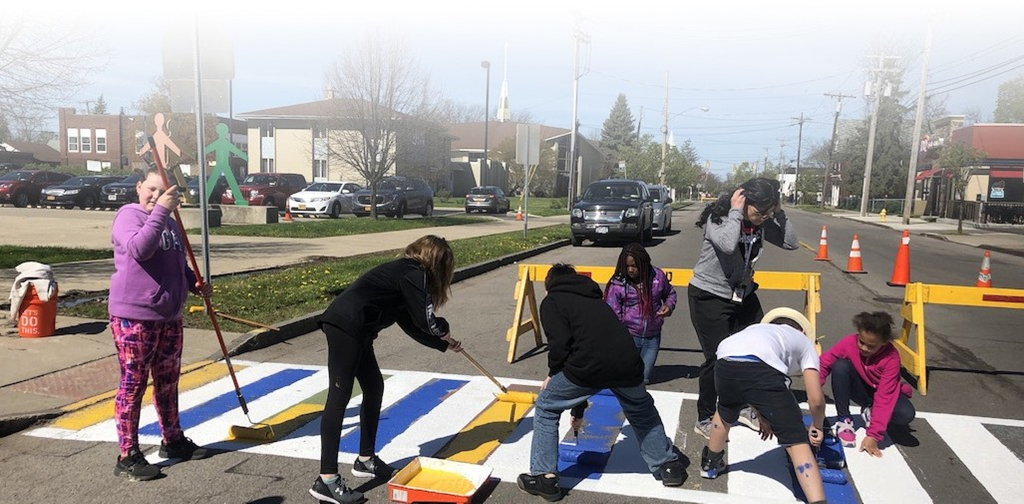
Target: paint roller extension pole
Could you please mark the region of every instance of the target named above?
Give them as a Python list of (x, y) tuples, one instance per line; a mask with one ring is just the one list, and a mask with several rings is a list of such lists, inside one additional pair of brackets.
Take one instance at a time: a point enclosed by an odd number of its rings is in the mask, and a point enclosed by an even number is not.
[(473, 357), (469, 355), (467, 351), (463, 348), (461, 352), (476, 368), (479, 371), (492, 381), (503, 393), (508, 394), (507, 388), (502, 385), (497, 381), (495, 377), (483, 368)]
[[(248, 418), (249, 412), (246, 402), (242, 394), (222, 336), (218, 321), (213, 309), (210, 297), (204, 293), (202, 295), (206, 309), (218, 339), (227, 368), (235, 389), (237, 398), (243, 412)], [(176, 205), (173, 211), (175, 219), (178, 225), (179, 231), (189, 257), (191, 265), (200, 288), (200, 292), (203, 293), (204, 282), (179, 214)], [(170, 187), (166, 172), (153, 137), (151, 135), (148, 139), (151, 154), (158, 171), (166, 187)]]

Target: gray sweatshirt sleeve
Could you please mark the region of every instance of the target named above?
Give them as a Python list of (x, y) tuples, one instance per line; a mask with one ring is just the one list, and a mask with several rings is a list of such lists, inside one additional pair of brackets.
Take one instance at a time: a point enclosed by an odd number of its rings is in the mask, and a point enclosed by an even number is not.
[(732, 208), (721, 224), (715, 224), (709, 219), (706, 224), (705, 237), (717, 251), (726, 254), (732, 254), (737, 250), (741, 230), (742, 214), (740, 210)]
[(764, 240), (786, 250), (796, 250), (799, 246), (799, 241), (793, 225), (789, 222), (785, 212), (780, 210), (773, 219), (765, 223), (764, 228)]

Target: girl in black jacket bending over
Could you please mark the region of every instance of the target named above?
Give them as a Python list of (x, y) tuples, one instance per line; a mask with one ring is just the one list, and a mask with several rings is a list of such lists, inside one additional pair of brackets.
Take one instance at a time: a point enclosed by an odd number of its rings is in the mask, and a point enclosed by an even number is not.
[(362, 494), (350, 489), (338, 473), (338, 461), (340, 436), (344, 415), (352, 393), (354, 379), (358, 380), (363, 394), (360, 416), (360, 440), (359, 455), (353, 464), (352, 474), (361, 477), (389, 478), (395, 470), (375, 456), (375, 443), (382, 402), (384, 382), (373, 348), (373, 341), (380, 331), (396, 323), (411, 337), (422, 344), (443, 352), (448, 349), (458, 352), (462, 350), (460, 342), (451, 338), (448, 321), (434, 315), (434, 309), (444, 305), (448, 299), (454, 271), (454, 254), (445, 239), (432, 235), (427, 235), (408, 245), (401, 258), (378, 266), (365, 273), (338, 296), (321, 316), (320, 325), (327, 338), (330, 387), (321, 420), (321, 473), (309, 492), (321, 501), (349, 504), (364, 501)]

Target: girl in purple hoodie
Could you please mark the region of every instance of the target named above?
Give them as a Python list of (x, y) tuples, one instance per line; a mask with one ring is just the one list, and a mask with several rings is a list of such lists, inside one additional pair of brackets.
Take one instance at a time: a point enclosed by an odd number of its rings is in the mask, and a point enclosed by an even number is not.
[(676, 307), (677, 297), (676, 292), (664, 271), (652, 265), (650, 256), (642, 245), (634, 242), (625, 246), (621, 252), (612, 278), (606, 286), (604, 297), (619, 319), (629, 330), (644, 362), (644, 383), (648, 384), (661, 345), (661, 331), (665, 318), (670, 316)]
[[(135, 481), (150, 480), (160, 475), (160, 468), (148, 463), (138, 446), (138, 427), (142, 403), (149, 375), (153, 378), (153, 395), (163, 439), (159, 451), (160, 457), (192, 460), (204, 457), (207, 452), (183, 435), (178, 416), (178, 387), (182, 350), (182, 312), (189, 292), (200, 293), (196, 276), (186, 265), (184, 244), (171, 214), (180, 202), (178, 186), (166, 188), (158, 172), (151, 168), (136, 186), (139, 202), (121, 206), (114, 218), (112, 228), (115, 271), (111, 278), (108, 306), (111, 328), (118, 355), (120, 378), (115, 400), (115, 414), (120, 452), (113, 474)], [(204, 284), (204, 292), (209, 295), (210, 285)]]

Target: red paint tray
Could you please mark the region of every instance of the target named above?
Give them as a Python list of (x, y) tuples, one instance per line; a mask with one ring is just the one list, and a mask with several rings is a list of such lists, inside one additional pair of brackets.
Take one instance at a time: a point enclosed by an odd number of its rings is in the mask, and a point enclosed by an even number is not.
[[(468, 504), (480, 488), (489, 480), (492, 470), (488, 467), (465, 463), (425, 457), (417, 457), (394, 476), (388, 483), (388, 495), (391, 501), (403, 503), (423, 502)], [(443, 473), (452, 473), (452, 477), (449, 481), (437, 480), (433, 482), (439, 484), (418, 484), (415, 480), (425, 471), (437, 471)], [(459, 478), (461, 485), (447, 485)], [(455, 486), (465, 487), (457, 491), (446, 488)]]

